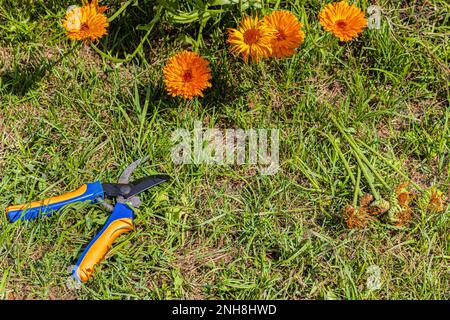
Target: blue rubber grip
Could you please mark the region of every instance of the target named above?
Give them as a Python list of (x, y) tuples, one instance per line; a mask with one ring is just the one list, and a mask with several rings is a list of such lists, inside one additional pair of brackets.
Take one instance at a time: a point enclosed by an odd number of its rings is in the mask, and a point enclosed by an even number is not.
[(9, 221), (13, 222), (19, 219), (24, 220), (30, 220), (38, 218), (42, 216), (51, 216), (66, 205), (71, 203), (88, 201), (95, 202), (97, 198), (104, 199), (104, 193), (101, 182), (97, 181), (92, 183), (87, 183), (75, 191), (56, 197), (54, 197), (40, 201), (34, 202), (30, 204), (8, 207), (6, 210)]
[(95, 236), (84, 250), (73, 269), (72, 270), (72, 276), (79, 282), (86, 282), (94, 271), (94, 267), (102, 260), (111, 247), (114, 240), (122, 233), (132, 230), (134, 217), (133, 210), (127, 205), (123, 203), (117, 203), (115, 206), (113, 211), (100, 232)]

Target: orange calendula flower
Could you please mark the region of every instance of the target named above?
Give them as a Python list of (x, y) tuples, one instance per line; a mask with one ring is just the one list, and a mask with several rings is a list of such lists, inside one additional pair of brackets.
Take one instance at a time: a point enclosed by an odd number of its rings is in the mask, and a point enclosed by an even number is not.
[(326, 5), (319, 15), (320, 23), (326, 31), (332, 32), (334, 35), (342, 41), (349, 41), (358, 36), (367, 25), (367, 21), (364, 16), (364, 13), (356, 5), (349, 5), (345, 0), (340, 2)]
[(72, 40), (82, 40), (86, 41), (90, 40), (92, 41), (100, 38), (107, 33), (107, 27), (109, 26), (106, 15), (103, 12), (109, 7), (103, 6), (99, 7), (98, 0), (93, 0), (89, 2), (86, 0), (82, 0), (83, 7), (76, 7), (68, 11), (65, 18), (63, 21), (63, 25), (66, 30), (68, 38)]
[(181, 96), (186, 99), (191, 99), (195, 96), (203, 96), (203, 90), (211, 86), (210, 80), (211, 78), (211, 72), (208, 61), (194, 52), (187, 51), (183, 51), (170, 58), (163, 71), (166, 89), (169, 94), (173, 96)]
[(231, 45), (231, 52), (241, 54), (246, 62), (248, 61), (248, 57), (250, 56), (254, 62), (258, 62), (260, 58), (264, 58), (268, 57), (272, 54), (271, 41), (274, 39), (276, 30), (259, 20), (257, 16), (253, 18), (246, 15), (241, 21), (237, 29), (229, 29), (227, 42)]
[(275, 11), (263, 18), (263, 22), (272, 28), (276, 30), (275, 36), (271, 42), (272, 53), (271, 56), (279, 58), (287, 57), (292, 55), (295, 53), (295, 49), (304, 41), (305, 35), (301, 29), (303, 25), (298, 21), (297, 17), (290, 12), (282, 10), (284, 11)]

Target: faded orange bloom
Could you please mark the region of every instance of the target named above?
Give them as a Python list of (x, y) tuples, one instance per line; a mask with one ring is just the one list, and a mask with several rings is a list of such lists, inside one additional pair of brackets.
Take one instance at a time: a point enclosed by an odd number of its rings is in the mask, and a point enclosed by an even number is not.
[(394, 192), (390, 196), (391, 207), (388, 214), (390, 222), (397, 226), (401, 226), (410, 222), (413, 216), (413, 210), (409, 205), (414, 195), (412, 190), (408, 189), (409, 183), (407, 182), (403, 182), (395, 188)]
[(431, 189), (431, 193), (429, 201), (429, 207), (431, 210), (436, 212), (440, 212), (444, 211), (445, 202), (446, 202), (445, 198), (446, 198), (443, 192), (435, 188)]
[(395, 191), (399, 205), (405, 208), (409, 206), (409, 204), (412, 199), (413, 191), (408, 189), (409, 184), (408, 182), (404, 182), (397, 186), (395, 190)]
[(343, 217), (348, 227), (352, 229), (358, 228), (363, 228), (367, 226), (368, 222), (375, 219), (367, 212), (366, 207), (362, 207), (356, 208), (350, 205), (349, 205), (344, 208), (343, 215)]

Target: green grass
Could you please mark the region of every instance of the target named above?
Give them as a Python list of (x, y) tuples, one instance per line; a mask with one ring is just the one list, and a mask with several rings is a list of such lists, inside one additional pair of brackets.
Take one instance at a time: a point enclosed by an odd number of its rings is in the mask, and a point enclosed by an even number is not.
[[(366, 30), (358, 40), (342, 47), (318, 25), (317, 13), (327, 1), (282, 1), (282, 5), (296, 14), (305, 25), (306, 38), (297, 55), (282, 61), (271, 60), (251, 66), (229, 55), (224, 35), (240, 16), (237, 10), (224, 14), (218, 24), (208, 23), (204, 31), (205, 46), (199, 51), (210, 60), (213, 71), (213, 85), (204, 98), (187, 103), (165, 95), (161, 71), (170, 54), (189, 47), (181, 33), (196, 38), (196, 26), (180, 26), (161, 21), (132, 61), (115, 65), (84, 45), (72, 49), (59, 23), (67, 7), (67, 1), (0, 1), (0, 208), (73, 190), (88, 181), (115, 182), (126, 165), (148, 154), (150, 159), (134, 176), (167, 172), (174, 180), (142, 194), (143, 204), (137, 213), (135, 232), (122, 235), (89, 281), (78, 290), (67, 289), (68, 268), (75, 263), (83, 248), (100, 229), (109, 214), (99, 205), (81, 204), (67, 208), (61, 214), (37, 221), (8, 223), (4, 214), (0, 217), (0, 298), (5, 299), (164, 299), (179, 298), (212, 299), (449, 299), (449, 207), (439, 214), (414, 206), (413, 221), (400, 229), (382, 219), (361, 230), (349, 230), (342, 217), (342, 209), (353, 201), (358, 165), (345, 138), (330, 119), (331, 113), (342, 122), (347, 133), (360, 139), (390, 161), (391, 167), (360, 143), (360, 149), (392, 189), (402, 180), (401, 171), (423, 188), (435, 185), (449, 196), (450, 109), (449, 104), (449, 6), (445, 0), (378, 2), (383, 9), (381, 30)], [(255, 166), (175, 165), (171, 159), (171, 133), (178, 128), (192, 129), (198, 119), (207, 128), (280, 128), (280, 171), (274, 176), (260, 176)], [(136, 25), (147, 23), (152, 18), (132, 6), (111, 24), (110, 35), (99, 43), (99, 48), (121, 57), (134, 50), (145, 31), (132, 31)], [(366, 288), (371, 266), (379, 266), (382, 286), (377, 291)], [(386, 200), (390, 192), (375, 179), (373, 185)], [(363, 192), (372, 192), (364, 175), (360, 186)]]

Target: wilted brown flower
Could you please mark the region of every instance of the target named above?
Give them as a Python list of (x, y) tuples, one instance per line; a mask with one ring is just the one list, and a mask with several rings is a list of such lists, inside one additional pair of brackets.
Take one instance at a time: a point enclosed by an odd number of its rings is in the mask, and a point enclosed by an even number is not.
[(412, 199), (413, 194), (412, 190), (408, 189), (409, 183), (407, 182), (403, 182), (395, 188), (394, 193), (391, 194), (390, 201), (391, 206), (388, 213), (389, 221), (397, 226), (401, 226), (409, 222), (412, 218), (412, 209), (409, 205)]
[(368, 208), (369, 213), (374, 216), (377, 215), (381, 215), (387, 212), (390, 208), (390, 203), (387, 201), (383, 199), (381, 199), (371, 202)]
[[(366, 226), (369, 221), (377, 220), (377, 216), (380, 216), (392, 209), (390, 202), (381, 198), (375, 201), (374, 198), (371, 194), (366, 193), (360, 198), (359, 203), (359, 207), (356, 208), (350, 205), (346, 207), (343, 212), (343, 216), (349, 228), (361, 228)], [(407, 212), (405, 212), (405, 217), (407, 216)]]
[(366, 207), (371, 204), (374, 199), (374, 198), (371, 194), (365, 193), (367, 194), (364, 194), (362, 198), (360, 200), (360, 206), (365, 207)]
[(430, 188), (426, 190), (425, 190), (422, 196), (419, 200), (419, 206), (424, 210), (429, 210), (433, 212), (443, 212), (446, 204), (446, 197), (444, 193), (435, 187), (434, 186)]
[(413, 197), (413, 191), (408, 189), (409, 184), (408, 182), (404, 182), (402, 183), (396, 187), (395, 192), (400, 206), (404, 207), (409, 206), (409, 204)]
[(370, 220), (374, 220), (373, 219), (365, 209), (364, 207), (355, 208), (349, 205), (344, 208), (343, 217), (348, 227), (352, 229), (355, 228), (364, 228)]

